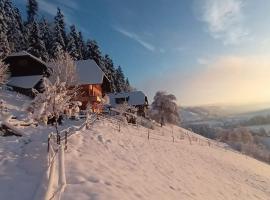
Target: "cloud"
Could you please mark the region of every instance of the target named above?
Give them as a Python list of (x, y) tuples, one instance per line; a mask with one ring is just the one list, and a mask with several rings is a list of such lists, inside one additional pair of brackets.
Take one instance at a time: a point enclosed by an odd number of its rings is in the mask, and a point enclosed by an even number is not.
[(244, 0), (202, 0), (199, 6), (200, 12), (200, 20), (204, 21), (208, 25), (208, 30), (212, 37), (216, 39), (221, 39), (225, 45), (234, 44), (238, 44), (246, 40), (249, 36), (249, 31), (243, 26), (244, 18), (243, 10), (244, 6)]
[[(44, 12), (50, 15), (55, 16), (57, 12), (57, 8), (60, 7), (61, 10), (65, 17), (65, 21), (67, 25), (71, 25), (74, 24), (72, 14), (73, 16), (73, 11), (79, 7), (75, 6), (78, 5), (74, 2), (75, 3), (70, 3), (70, 6), (67, 6), (65, 5), (68, 5), (68, 1), (63, 3), (64, 2), (56, 3), (52, 3), (44, 0), (40, 0), (38, 1), (39, 7), (39, 9)], [(63, 10), (61, 6), (66, 6), (65, 7)]]
[(149, 95), (151, 100), (155, 91), (161, 90), (165, 90), (175, 94), (177, 97), (180, 104), (189, 105), (214, 104), (216, 103), (229, 104), (244, 104), (253, 103), (270, 102), (270, 90), (268, 89), (270, 73), (270, 55), (266, 55), (264, 56), (224, 56), (213, 59), (209, 59), (209, 63), (196, 71), (193, 70), (185, 73), (181, 71), (171, 71), (163, 72), (161, 76), (155, 78), (155, 79), (147, 80), (138, 87), (144, 89)]
[(50, 15), (54, 16), (57, 12), (57, 5), (53, 3), (47, 2), (49, 1), (40, 0), (39, 2), (38, 0), (39, 8), (39, 9)]
[(209, 62), (210, 61), (206, 58), (198, 58), (197, 60), (198, 64), (203, 65), (207, 65)]
[(154, 51), (156, 50), (155, 46), (149, 43), (144, 40), (137, 34), (133, 32), (128, 31), (120, 27), (113, 26), (113, 29), (118, 32), (127, 37), (135, 41), (145, 48), (150, 51)]
[(60, 4), (66, 7), (67, 8), (73, 9), (74, 10), (78, 10), (79, 8), (79, 6), (75, 0), (57, 0), (59, 3)]

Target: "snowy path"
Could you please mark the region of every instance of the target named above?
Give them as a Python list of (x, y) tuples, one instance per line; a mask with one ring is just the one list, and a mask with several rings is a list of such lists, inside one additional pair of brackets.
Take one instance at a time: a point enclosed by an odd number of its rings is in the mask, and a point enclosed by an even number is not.
[(47, 165), (46, 160), (46, 146), (39, 139), (35, 140), (35, 138), (28, 139), (24, 138), (8, 137), (1, 137), (0, 144), (0, 185), (0, 199), (16, 200), (18, 199), (22, 200), (26, 200), (33, 199), (36, 191), (39, 185), (44, 172)]
[[(149, 136), (160, 140), (151, 139), (147, 141), (147, 130), (142, 128), (138, 129), (131, 126), (123, 128), (118, 132), (116, 126), (107, 121), (102, 121), (97, 123), (93, 129), (84, 131), (74, 137), (70, 137), (68, 151), (66, 154), (66, 163), (67, 185), (62, 199), (66, 200), (73, 199), (92, 199), (96, 200), (101, 199), (156, 199), (154, 200), (183, 199), (214, 200), (218, 199), (239, 200), (252, 199), (270, 200), (270, 166), (256, 160), (231, 151), (216, 147), (209, 147), (205, 142), (203, 146), (195, 142), (190, 146), (188, 139), (182, 140), (177, 139), (177, 143), (172, 143), (170, 129), (158, 129)], [(175, 136), (180, 133), (175, 127)]]

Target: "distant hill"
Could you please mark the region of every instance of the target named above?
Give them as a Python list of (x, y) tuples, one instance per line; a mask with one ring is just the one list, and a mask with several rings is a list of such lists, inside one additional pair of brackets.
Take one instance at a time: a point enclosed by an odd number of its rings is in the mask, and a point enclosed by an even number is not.
[(191, 122), (198, 121), (215, 119), (222, 118), (240, 118), (247, 119), (256, 116), (265, 116), (270, 115), (270, 106), (266, 105), (264, 105), (269, 107), (265, 107), (262, 105), (231, 105), (233, 106), (227, 105), (223, 106), (225, 105), (220, 106), (216, 105), (212, 105), (208, 106), (204, 106), (186, 107), (180, 107), (179, 110), (180, 115), (184, 123), (185, 122)]

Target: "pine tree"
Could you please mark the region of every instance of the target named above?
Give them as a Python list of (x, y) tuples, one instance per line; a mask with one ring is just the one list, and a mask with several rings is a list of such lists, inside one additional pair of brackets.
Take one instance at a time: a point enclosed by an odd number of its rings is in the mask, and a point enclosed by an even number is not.
[(15, 30), (11, 32), (13, 32), (13, 36), (15, 48), (15, 52), (18, 52), (25, 49), (26, 44), (26, 39), (24, 35), (25, 29), (21, 15), (19, 9), (15, 7), (14, 9), (14, 13), (15, 21), (16, 22), (14, 27), (15, 29)]
[(57, 8), (57, 13), (54, 19), (55, 27), (57, 27), (59, 32), (59, 37), (61, 34), (61, 40), (62, 40), (64, 41), (60, 41), (62, 42), (60, 43), (64, 51), (65, 49), (66, 51), (66, 46), (68, 42), (67, 40), (67, 36), (65, 28), (65, 23), (64, 16), (60, 8)]
[(7, 35), (11, 51), (12, 52), (16, 52), (20, 51), (24, 48), (25, 44), (25, 38), (23, 34), (24, 29), (23, 24), (19, 10), (13, 6), (10, 0), (4, 0), (5, 18), (8, 23), (7, 24)]
[(115, 80), (116, 90), (117, 92), (121, 92), (125, 91), (126, 86), (125, 79), (122, 69), (119, 65), (115, 72)]
[(37, 57), (41, 58), (46, 61), (49, 59), (44, 42), (41, 37), (39, 28), (38, 23), (34, 21), (32, 27), (31, 33), (29, 37), (29, 45), (28, 52)]
[(50, 28), (50, 26), (45, 18), (42, 18), (39, 24), (40, 30), (40, 34), (43, 41), (44, 41), (45, 47), (47, 51), (48, 55), (50, 59), (53, 57), (53, 50), (52, 49), (53, 45), (52, 47), (53, 41), (52, 43), (53, 34)]
[(126, 78), (125, 83), (125, 87), (124, 91), (129, 92), (133, 91), (132, 90), (132, 87), (131, 86), (128, 78)]
[(0, 1), (0, 58), (3, 58), (10, 54), (10, 49), (8, 40), (7, 35), (8, 29), (7, 22), (5, 16), (4, 1)]
[(55, 24), (55, 29), (53, 34), (52, 55), (50, 55), (54, 58), (56, 58), (63, 54), (65, 50), (65, 43), (63, 38), (61, 32), (59, 25), (60, 24)]
[(88, 40), (86, 44), (86, 53), (85, 58), (88, 59), (92, 59), (101, 67), (102, 67), (101, 65), (102, 61), (102, 57), (101, 52), (97, 43), (95, 40)]
[(78, 47), (81, 55), (81, 58), (79, 58), (85, 60), (86, 58), (86, 46), (85, 42), (83, 38), (82, 32), (79, 32), (78, 38), (78, 42), (76, 43), (78, 43)]
[(76, 30), (76, 28), (73, 24), (70, 28), (70, 32), (68, 36), (68, 40), (67, 51), (74, 60), (80, 60), (82, 56), (81, 55), (80, 48), (79, 50), (78, 38), (78, 34)]
[(103, 70), (108, 78), (110, 82), (110, 86), (111, 92), (116, 92), (117, 90), (117, 84), (116, 73), (112, 59), (106, 54), (104, 58), (103, 57), (104, 67), (105, 69)]
[(35, 20), (38, 10), (38, 4), (36, 0), (28, 0), (27, 11), (27, 24), (32, 24)]

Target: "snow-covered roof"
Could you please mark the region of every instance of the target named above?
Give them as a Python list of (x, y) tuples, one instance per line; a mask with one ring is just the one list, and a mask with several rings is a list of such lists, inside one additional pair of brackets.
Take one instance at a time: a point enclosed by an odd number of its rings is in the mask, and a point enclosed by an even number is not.
[(111, 106), (117, 106), (116, 99), (124, 98), (128, 99), (127, 100), (128, 105), (134, 106), (139, 105), (144, 105), (146, 100), (146, 98), (145, 94), (141, 91), (135, 91), (131, 92), (127, 92), (113, 93), (108, 94), (109, 98), (110, 98), (110, 102)]
[[(103, 83), (103, 79), (105, 76), (105, 74), (96, 63), (94, 60), (89, 59), (87, 60), (82, 60), (74, 61), (74, 63), (76, 67), (79, 78), (79, 83), (80, 85), (89, 84), (101, 84)], [(48, 63), (48, 66), (52, 68), (52, 70), (54, 66), (53, 63)]]
[(104, 73), (96, 63), (94, 60), (89, 59), (87, 60), (83, 60), (75, 61), (75, 63), (79, 77), (79, 83), (82, 84), (101, 84), (103, 83), (103, 79), (105, 75)]
[(43, 64), (46, 66), (47, 66), (47, 64), (39, 58), (38, 58), (31, 54), (26, 51), (20, 51), (22, 52), (17, 52), (13, 53), (8, 56), (7, 55), (7, 59), (9, 57), (18, 57), (25, 56), (29, 56), (34, 59)]
[(30, 89), (34, 87), (42, 78), (44, 76), (40, 75), (35, 75), (33, 76), (25, 76), (11, 77), (8, 82), (8, 85), (11, 86), (18, 87), (26, 89)]

